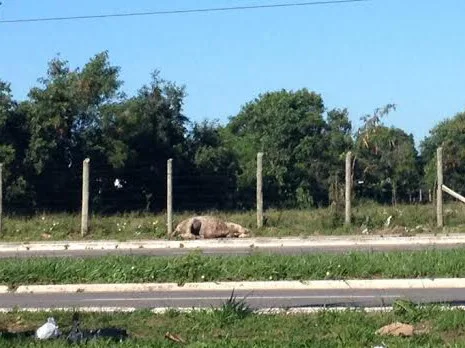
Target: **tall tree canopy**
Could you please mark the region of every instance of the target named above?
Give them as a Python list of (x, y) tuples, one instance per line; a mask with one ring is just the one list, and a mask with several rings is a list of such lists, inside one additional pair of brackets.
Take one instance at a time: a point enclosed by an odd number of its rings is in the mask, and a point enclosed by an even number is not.
[[(189, 145), (190, 151), (189, 156), (192, 160), (192, 169), (193, 179), (184, 178), (184, 183), (179, 182), (182, 187), (187, 185), (196, 187), (196, 197), (198, 198), (190, 209), (196, 210), (214, 207), (221, 209), (233, 209), (237, 207), (237, 179), (240, 168), (238, 160), (233, 149), (226, 145), (224, 133), (226, 129), (217, 122), (204, 121), (195, 124), (189, 136)], [(181, 191), (181, 199), (184, 196)]]
[[(29, 130), (31, 135), (26, 157), (27, 163), (34, 171), (33, 183), (37, 194), (39, 206), (44, 205), (50, 207), (55, 205), (61, 209), (65, 208), (75, 209), (79, 202), (79, 180), (82, 160), (86, 157), (91, 157), (96, 164), (103, 160), (105, 151), (103, 147), (104, 141), (104, 135), (102, 131), (103, 108), (117, 98), (121, 83), (118, 79), (119, 68), (110, 65), (107, 52), (103, 52), (92, 58), (82, 69), (71, 70), (67, 62), (58, 58), (53, 59), (49, 64), (47, 76), (41, 80), (42, 86), (32, 88), (26, 105)], [(64, 191), (69, 196), (63, 196)]]
[(329, 166), (329, 187), (330, 201), (342, 204), (342, 200), (344, 187), (345, 167), (344, 163), (347, 152), (353, 148), (352, 127), (347, 109), (334, 109), (327, 113), (327, 124), (328, 134), (327, 149), (325, 161)]
[(81, 195), (82, 160), (91, 158), (91, 209), (99, 213), (132, 210), (161, 211), (166, 205), (166, 162), (171, 157), (174, 161), (174, 182), (175, 208), (193, 210), (251, 208), (255, 203), (257, 152), (264, 152), (264, 190), (266, 207), (308, 208), (340, 201), (344, 180), (344, 159), (347, 151), (352, 150), (356, 158), (355, 181), (364, 183), (357, 186), (357, 195), (382, 202), (404, 200), (422, 185), (426, 163), (426, 183), (434, 185), (436, 147), (444, 146), (446, 182), (458, 190), (465, 191), (465, 112), (436, 126), (421, 145), (422, 157), (417, 153), (412, 135), (398, 128), (385, 126), (381, 119), (396, 107), (388, 105), (363, 118), (363, 125), (354, 135), (347, 108), (326, 109), (321, 95), (307, 89), (269, 91), (246, 103), (226, 124), (204, 121), (191, 122), (183, 110), (186, 94), (185, 87), (163, 79), (158, 71), (133, 96), (123, 93), (119, 67), (112, 65), (107, 52), (99, 52), (81, 68), (71, 68), (66, 60), (56, 57), (50, 61), (45, 75), (22, 102), (14, 100), (9, 83), (0, 80), (0, 162), (4, 164), (5, 208), (13, 213), (28, 210), (78, 211)]
[(409, 135), (399, 128), (385, 126), (381, 119), (396, 107), (388, 104), (385, 108), (377, 109), (374, 114), (363, 118), (365, 123), (359, 131), (355, 143), (355, 147), (357, 163), (357, 175), (362, 184), (359, 191), (363, 196), (373, 198), (379, 201), (396, 203), (399, 198), (405, 200), (413, 192), (420, 188), (419, 156), (415, 148), (413, 135)]
[(443, 165), (445, 184), (461, 193), (465, 193), (465, 112), (456, 114), (453, 118), (447, 119), (441, 122), (431, 130), (429, 135), (421, 144), (421, 151), (425, 167), (425, 175), (427, 183), (431, 189), (435, 185), (436, 175), (436, 152), (438, 147), (443, 146)]
[[(127, 206), (133, 209), (148, 209), (155, 208), (159, 209), (163, 207), (166, 188), (166, 159), (173, 158), (176, 162), (177, 169), (187, 165), (187, 159), (186, 154), (188, 149), (186, 137), (188, 118), (181, 112), (185, 95), (184, 87), (179, 87), (160, 78), (159, 73), (154, 72), (150, 84), (143, 86), (134, 97), (124, 100), (106, 109), (103, 128), (107, 144), (112, 143), (107, 147), (108, 162), (115, 170), (113, 177), (108, 176), (109, 167), (103, 173), (106, 177), (98, 178), (105, 186), (105, 193), (101, 193), (108, 204), (118, 204), (118, 199), (126, 198)], [(122, 189), (116, 190), (113, 183), (116, 178), (125, 183)]]
[[(265, 151), (264, 164), (264, 184), (268, 203), (277, 206), (297, 206), (304, 207), (327, 202), (329, 173), (339, 159), (339, 155), (344, 151), (343, 147), (350, 143), (350, 125), (346, 111), (333, 110), (329, 115), (329, 125), (324, 118), (325, 108), (321, 96), (306, 89), (302, 89), (294, 92), (285, 90), (263, 94), (253, 101), (246, 104), (237, 116), (232, 118), (227, 126), (227, 142), (234, 150), (241, 165), (241, 172), (238, 179), (240, 191), (255, 187), (256, 152)], [(252, 202), (252, 190), (241, 199)]]
[(20, 211), (24, 209), (22, 198), (32, 199), (31, 192), (26, 178), (23, 164), (25, 156), (29, 143), (29, 133), (27, 127), (25, 115), (23, 107), (13, 100), (10, 85), (5, 82), (0, 80), (0, 163), (3, 163), (3, 181), (8, 190), (6, 190), (5, 199), (15, 210)]

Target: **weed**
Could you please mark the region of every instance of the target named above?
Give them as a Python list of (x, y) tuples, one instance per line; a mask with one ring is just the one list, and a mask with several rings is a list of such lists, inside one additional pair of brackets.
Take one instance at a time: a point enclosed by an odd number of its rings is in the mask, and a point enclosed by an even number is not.
[(413, 323), (417, 321), (418, 321), (420, 313), (421, 313), (420, 308), (419, 306), (410, 301), (406, 300), (397, 300), (393, 305), (393, 310), (395, 315), (402, 319), (402, 321), (409, 323)]
[(234, 289), (229, 299), (218, 309), (214, 309), (214, 312), (218, 318), (222, 325), (226, 325), (230, 324), (235, 321), (244, 319), (253, 313), (253, 311), (246, 302), (245, 299), (246, 298), (238, 300), (236, 296), (234, 296)]

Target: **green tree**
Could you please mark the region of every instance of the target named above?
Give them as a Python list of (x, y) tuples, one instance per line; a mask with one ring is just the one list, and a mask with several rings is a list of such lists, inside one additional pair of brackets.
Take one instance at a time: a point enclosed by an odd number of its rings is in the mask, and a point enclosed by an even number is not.
[(266, 93), (243, 106), (239, 114), (231, 119), (225, 133), (226, 142), (230, 148), (234, 150), (239, 161), (241, 168), (238, 179), (239, 188), (242, 193), (242, 201), (246, 204), (254, 201), (256, 154), (260, 151), (264, 151), (264, 189), (266, 193), (266, 202), (275, 206), (295, 206), (306, 207), (320, 203), (326, 203), (328, 199), (328, 179), (329, 167), (325, 159), (328, 150), (327, 143), (327, 124), (324, 118), (324, 105), (321, 96), (306, 89), (302, 89), (295, 92), (285, 90)]
[(237, 180), (239, 169), (238, 161), (233, 150), (226, 145), (224, 139), (224, 135), (225, 129), (216, 122), (203, 121), (195, 124), (189, 136), (190, 157), (193, 161), (193, 176), (189, 185), (196, 186), (196, 197), (201, 198), (195, 203), (196, 209), (207, 209), (211, 208), (226, 209), (230, 209), (235, 208), (236, 200)]
[(362, 195), (383, 202), (390, 200), (394, 204), (400, 199), (405, 199), (415, 190), (419, 189), (419, 182), (420, 176), (418, 164), (419, 160), (412, 135), (408, 135), (402, 129), (384, 126), (381, 119), (389, 113), (395, 106), (389, 105), (382, 109), (377, 109), (373, 116), (364, 117), (364, 124), (358, 133), (355, 144), (356, 156), (359, 170), (357, 174), (359, 180), (364, 181), (361, 190)]
[(5, 164), (5, 178), (7, 178), (11, 171), (11, 165), (14, 161), (16, 156), (15, 141), (16, 140), (13, 133), (16, 124), (13, 124), (16, 112), (17, 105), (13, 100), (10, 87), (7, 83), (0, 81), (0, 163)]
[(10, 86), (7, 82), (0, 81), (0, 163), (4, 163), (3, 176), (3, 180), (5, 185), (8, 189), (5, 194), (6, 210), (19, 212), (23, 211), (27, 208), (25, 202), (32, 200), (32, 193), (27, 181), (25, 170), (23, 163), (29, 139), (24, 110), (20, 104), (13, 100)]
[(433, 188), (436, 183), (436, 152), (438, 147), (443, 147), (443, 167), (445, 184), (451, 187), (458, 192), (465, 192), (465, 112), (456, 114), (454, 117), (442, 121), (431, 130), (429, 136), (424, 139), (421, 144), (421, 152), (423, 160), (425, 164), (425, 181), (430, 188)]
[(26, 158), (28, 164), (35, 173), (34, 183), (39, 199), (39, 206), (55, 207), (59, 209), (66, 208), (75, 210), (79, 202), (80, 177), (82, 160), (86, 157), (91, 157), (94, 167), (105, 161), (104, 135), (102, 131), (102, 111), (119, 97), (118, 90), (121, 84), (118, 78), (119, 68), (110, 65), (107, 51), (94, 56), (82, 69), (71, 70), (66, 61), (56, 58), (50, 61), (46, 77), (40, 80), (42, 86), (32, 88), (29, 94), (29, 101), (24, 107), (27, 112), (27, 117), (29, 129), (31, 135)]
[(352, 127), (347, 109), (335, 109), (328, 112), (327, 117), (328, 141), (327, 162), (329, 166), (330, 201), (337, 203), (342, 204), (342, 200), (344, 187), (345, 167), (345, 156), (347, 152), (353, 148)]
[(187, 152), (188, 148), (186, 137), (188, 120), (182, 110), (185, 94), (185, 88), (160, 78), (159, 73), (155, 72), (149, 85), (144, 85), (135, 96), (113, 105), (106, 110), (103, 129), (107, 141), (112, 143), (105, 148), (110, 149), (107, 154), (113, 167), (117, 169), (114, 175), (126, 183), (121, 190), (115, 191), (112, 181), (107, 180), (104, 194), (107, 202), (110, 200), (125, 199), (129, 209), (161, 209), (165, 207), (166, 197), (166, 163), (169, 158), (174, 158), (175, 175), (179, 176), (188, 164)]

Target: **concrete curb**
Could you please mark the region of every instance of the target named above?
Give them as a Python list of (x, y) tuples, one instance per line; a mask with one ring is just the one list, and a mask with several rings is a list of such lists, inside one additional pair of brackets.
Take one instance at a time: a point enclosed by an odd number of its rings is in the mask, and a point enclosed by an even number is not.
[(41, 294), (91, 293), (113, 293), (136, 292), (156, 292), (193, 291), (197, 292), (202, 291), (223, 291), (244, 290), (248, 291), (271, 290), (375, 290), (398, 289), (440, 289), (445, 288), (452, 289), (465, 289), (465, 278), (443, 278), (441, 279), (387, 279), (365, 280), (325, 280), (303, 281), (272, 281), (250, 282), (217, 282), (195, 283), (187, 283), (181, 286), (174, 283), (121, 284), (83, 284), (49, 285), (23, 285), (14, 290), (5, 286), (0, 289), (0, 293), (31, 294), (29, 293)]
[(409, 237), (395, 236), (329, 236), (301, 238), (296, 237), (282, 238), (258, 238), (206, 240), (173, 241), (165, 240), (146, 240), (121, 242), (112, 240), (104, 241), (83, 241), (41, 242), (19, 243), (0, 243), (0, 252), (55, 251), (64, 251), (113, 250), (131, 250), (140, 249), (155, 250), (178, 249), (239, 249), (250, 248), (261, 249), (295, 247), (342, 247), (367, 246), (371, 247), (382, 246), (407, 246), (415, 245), (432, 246), (436, 245), (465, 246), (465, 234), (453, 234), (449, 235), (422, 235)]
[[(387, 306), (385, 307), (367, 307), (363, 308), (359, 307), (336, 307), (286, 308), (266, 308), (255, 310), (252, 312), (259, 315), (292, 315), (313, 314), (321, 312), (343, 312), (352, 311), (371, 313), (387, 313), (393, 311), (393, 306)], [(0, 313), (23, 312), (37, 313), (64, 312), (99, 313), (133, 313), (142, 310), (134, 307), (59, 307), (55, 308), (0, 308)], [(183, 313), (204, 312), (209, 313), (214, 310), (211, 308), (175, 308), (162, 307), (150, 309), (150, 312), (155, 314), (162, 315), (172, 311), (175, 311)], [(435, 307), (441, 310), (445, 311), (456, 310), (465, 310), (465, 306), (452, 306), (441, 306)]]

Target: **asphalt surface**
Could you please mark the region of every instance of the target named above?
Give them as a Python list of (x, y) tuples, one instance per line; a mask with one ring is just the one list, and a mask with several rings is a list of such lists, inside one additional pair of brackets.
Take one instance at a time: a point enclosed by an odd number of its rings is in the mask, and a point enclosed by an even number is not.
[[(356, 307), (365, 308), (390, 306), (398, 299), (412, 300), (414, 303), (431, 304), (431, 303), (461, 305), (465, 304), (465, 289), (419, 289), (409, 290), (403, 289), (395, 290), (285, 290), (235, 291), (235, 296), (240, 299), (244, 298), (252, 309), (271, 308), (280, 308), (339, 307)], [(76, 308), (83, 307), (154, 308), (205, 308), (218, 307), (231, 296), (231, 291), (175, 291), (171, 292), (117, 293), (85, 293), (63, 294), (10, 294), (0, 295), (0, 308)]]
[[(270, 254), (294, 255), (330, 253), (365, 252), (413, 251), (426, 250), (438, 250), (465, 249), (465, 245), (461, 244), (421, 245), (413, 243), (409, 245), (401, 244), (394, 244), (374, 246), (355, 245), (347, 246), (333, 246), (329, 245), (325, 246), (284, 247), (256, 248), (247, 247), (233, 248), (220, 248), (208, 247), (199, 249), (204, 255), (221, 256), (245, 256), (259, 253)], [(46, 250), (4, 251), (0, 252), (0, 259), (5, 258), (53, 257), (67, 257), (78, 258), (99, 257), (109, 255), (137, 255), (165, 257), (186, 255), (193, 252), (194, 249), (173, 248), (171, 249), (148, 249), (138, 248), (138, 249), (84, 250)]]

